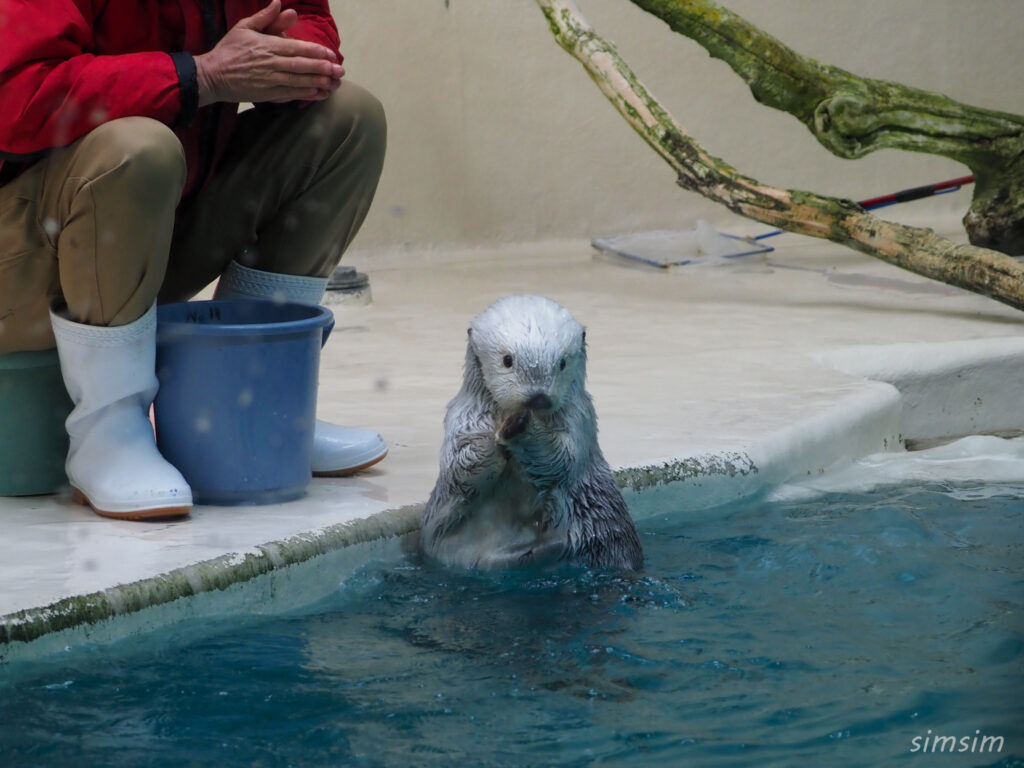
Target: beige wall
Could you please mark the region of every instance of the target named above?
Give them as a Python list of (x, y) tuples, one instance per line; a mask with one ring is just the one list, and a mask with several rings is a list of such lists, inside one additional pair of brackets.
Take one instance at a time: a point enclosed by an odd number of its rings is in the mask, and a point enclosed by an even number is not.
[[(379, 94), (389, 112), (390, 152), (376, 203), (354, 249), (354, 255), (400, 248), (471, 247), (539, 240), (585, 238), (653, 228), (689, 228), (699, 216), (741, 235), (765, 230), (761, 224), (739, 220), (720, 207), (675, 186), (672, 173), (610, 107), (577, 62), (556, 45), (534, 0), (331, 0), (341, 31), (348, 76)], [(962, 166), (941, 158), (885, 150), (855, 162), (832, 157), (793, 117), (757, 105), (744, 84), (722, 63), (625, 0), (579, 0), (582, 10), (597, 30), (617, 43), (624, 57), (688, 130), (712, 152), (763, 182), (859, 199), (968, 173)], [(729, 0), (728, 6), (803, 53), (861, 74), (939, 91), (974, 105), (1024, 113), (1023, 1), (1004, 0)], [(961, 191), (922, 208), (920, 203), (891, 208), (889, 215), (911, 221), (924, 212), (963, 210), (970, 195)]]

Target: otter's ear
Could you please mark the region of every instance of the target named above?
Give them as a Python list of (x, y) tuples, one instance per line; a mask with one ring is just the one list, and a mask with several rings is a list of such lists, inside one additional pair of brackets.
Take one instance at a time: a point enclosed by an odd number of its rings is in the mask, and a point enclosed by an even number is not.
[(585, 329), (582, 333), (581, 344), (582, 342), (585, 346), (586, 340), (586, 331)]
[(470, 326), (467, 330), (467, 335), (471, 337), (472, 335), (472, 329)]

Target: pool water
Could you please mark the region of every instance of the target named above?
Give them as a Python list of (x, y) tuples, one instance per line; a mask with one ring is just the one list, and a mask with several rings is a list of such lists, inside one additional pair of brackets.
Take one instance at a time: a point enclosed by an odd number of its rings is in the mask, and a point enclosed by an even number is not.
[[(14, 766), (455, 766), (678, 766), (839, 766), (920, 765), (1024, 766), (1024, 486), (932, 486), (785, 503), (748, 503), (711, 514), (665, 512), (641, 523), (646, 569), (635, 577), (575, 569), (548, 573), (480, 574), (448, 571), (410, 559), (365, 565), (328, 600), (281, 617), (224, 617), (215, 626), (183, 627), (101, 648), (76, 648), (56, 659), (0, 669), (0, 764)], [(957, 752), (938, 755), (935, 737), (955, 737)]]

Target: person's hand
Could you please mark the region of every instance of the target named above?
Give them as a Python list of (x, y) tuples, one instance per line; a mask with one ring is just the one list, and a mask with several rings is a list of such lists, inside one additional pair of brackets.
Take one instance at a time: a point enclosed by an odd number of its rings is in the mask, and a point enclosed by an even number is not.
[(272, 0), (268, 6), (234, 25), (210, 52), (195, 57), (200, 107), (217, 101), (234, 102), (269, 102), (280, 103), (297, 100), (323, 100), (340, 85), (344, 72), (333, 50), (315, 43), (291, 39), (286, 33), (298, 19), (294, 10), (282, 11), (280, 0)]
[[(265, 34), (270, 34), (288, 38), (287, 30), (293, 26), (298, 20), (298, 13), (293, 9), (281, 10), (280, 14), (264, 31)], [(326, 98), (329, 94), (331, 90), (323, 90), (312, 100), (320, 100)], [(339, 85), (341, 79), (346, 74), (342, 65), (338, 83)], [(331, 53), (334, 61), (338, 61), (333, 50)]]

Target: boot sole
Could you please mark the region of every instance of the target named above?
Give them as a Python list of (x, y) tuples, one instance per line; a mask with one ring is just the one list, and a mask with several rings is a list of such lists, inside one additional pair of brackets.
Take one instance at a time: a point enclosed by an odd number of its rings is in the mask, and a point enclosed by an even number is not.
[(103, 517), (114, 519), (136, 521), (158, 519), (169, 519), (187, 516), (191, 510), (191, 506), (168, 507), (122, 512), (114, 512), (98, 509), (83, 492), (72, 486), (71, 493), (73, 501), (82, 505), (91, 507), (95, 513)]
[(380, 462), (389, 454), (386, 450), (383, 454), (363, 464), (354, 467), (330, 471), (315, 471), (312, 473), (314, 477), (347, 477), (364, 470)]

